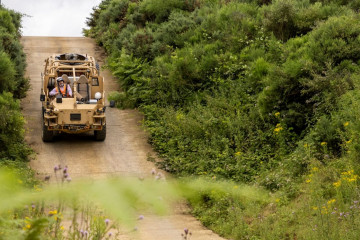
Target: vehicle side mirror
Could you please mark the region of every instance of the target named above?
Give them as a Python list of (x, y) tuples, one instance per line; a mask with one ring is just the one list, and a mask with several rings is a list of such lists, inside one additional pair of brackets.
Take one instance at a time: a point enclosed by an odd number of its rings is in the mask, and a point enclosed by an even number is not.
[(40, 101), (45, 101), (45, 96), (46, 95), (42, 94), (40, 96)]
[(116, 105), (114, 100), (111, 100), (110, 103), (110, 107), (112, 108), (116, 106), (114, 105)]

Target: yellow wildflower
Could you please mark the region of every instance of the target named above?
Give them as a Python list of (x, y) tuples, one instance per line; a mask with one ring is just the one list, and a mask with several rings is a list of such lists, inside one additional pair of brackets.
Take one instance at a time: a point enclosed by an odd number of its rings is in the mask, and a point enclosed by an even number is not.
[(308, 148), (310, 146), (306, 143), (302, 146), (304, 146), (304, 148)]
[(311, 208), (314, 210), (318, 210), (318, 207), (314, 206)]
[(52, 215), (50, 216), (57, 214), (57, 210), (56, 209), (52, 211), (49, 211), (49, 215)]
[(354, 172), (354, 170), (351, 170), (343, 172), (342, 171), (341, 175), (352, 175)]
[(322, 206), (321, 210), (321, 214), (327, 214), (328, 212), (328, 210), (326, 206)]
[(42, 190), (41, 187), (40, 189), (38, 185), (34, 185), (34, 190), (38, 192), (42, 191)]
[(276, 118), (277, 117), (280, 115), (280, 112), (277, 112), (274, 114)]
[(342, 178), (347, 181), (349, 182), (353, 182), (357, 180), (359, 176), (355, 174), (349, 174), (349, 172), (345, 172), (348, 173), (343, 175), (347, 175), (350, 177), (345, 177), (343, 176)]
[(349, 122), (345, 122), (344, 124), (344, 128), (345, 127), (349, 125)]
[(352, 177), (354, 178), (347, 178), (348, 183), (349, 182), (353, 182), (357, 180), (357, 175), (356, 175), (354, 176)]
[(353, 141), (351, 139), (347, 141), (346, 140), (346, 144), (349, 144)]
[(334, 203), (335, 201), (336, 203), (336, 199), (332, 199), (328, 201), (327, 204), (330, 205)]
[(313, 167), (312, 170), (313, 172), (317, 172), (318, 170), (318, 168), (317, 167)]
[(321, 146), (323, 146), (327, 145), (327, 142), (321, 142)]
[(311, 179), (307, 179), (306, 182), (306, 183), (310, 183), (312, 180)]
[(275, 201), (278, 203), (279, 201), (280, 203), (280, 199), (278, 197)]
[(65, 229), (63, 225), (62, 227), (61, 225), (60, 230), (64, 230)]
[(235, 155), (237, 156), (241, 155), (241, 152), (236, 152)]
[(278, 133), (279, 132), (284, 129), (281, 127), (276, 127), (274, 130), (274, 132)]
[(28, 229), (32, 228), (31, 227), (30, 223), (29, 225), (28, 223), (25, 227)]
[(333, 186), (337, 187), (336, 188), (341, 186), (341, 180), (338, 181), (333, 183)]

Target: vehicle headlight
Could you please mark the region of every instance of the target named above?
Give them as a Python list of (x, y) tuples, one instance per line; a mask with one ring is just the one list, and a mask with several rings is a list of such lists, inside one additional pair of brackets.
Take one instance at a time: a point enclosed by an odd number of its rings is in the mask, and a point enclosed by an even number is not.
[(102, 94), (100, 92), (96, 92), (95, 95), (95, 99), (99, 100), (100, 98), (101, 100)]

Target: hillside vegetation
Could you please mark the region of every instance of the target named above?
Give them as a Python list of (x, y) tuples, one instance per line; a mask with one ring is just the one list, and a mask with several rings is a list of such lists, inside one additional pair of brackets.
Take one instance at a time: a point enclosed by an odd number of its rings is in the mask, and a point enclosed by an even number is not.
[(6, 9), (0, 6), (0, 110), (1, 114), (0, 119), (0, 166), (11, 165), (21, 166), (21, 169), (27, 168), (25, 163), (31, 151), (24, 141), (24, 136), (25, 132), (24, 125), (24, 119), (20, 110), (20, 98), (24, 97), (29, 86), (28, 80), (24, 76), (26, 64), (26, 58), (19, 40), (21, 36), (20, 27), (21, 29), (21, 14), (11, 10)]
[(179, 176), (202, 176), (261, 186), (274, 195), (276, 200), (270, 204), (245, 204), (222, 193), (204, 190), (199, 199), (191, 199), (195, 212), (203, 222), (225, 236), (236, 239), (356, 239), (359, 232), (358, 182), (360, 146), (360, 35), (359, 15), (360, 1), (336, 0), (189, 0), (144, 0), (140, 1), (118, 0), (104, 0), (92, 13), (86, 24), (91, 28), (84, 30), (85, 35), (96, 39), (97, 43), (105, 48), (109, 56), (108, 66), (119, 81), (123, 92), (113, 92), (110, 97), (121, 108), (139, 108), (145, 115), (145, 124), (150, 134), (150, 140), (162, 159), (158, 164), (168, 171)]

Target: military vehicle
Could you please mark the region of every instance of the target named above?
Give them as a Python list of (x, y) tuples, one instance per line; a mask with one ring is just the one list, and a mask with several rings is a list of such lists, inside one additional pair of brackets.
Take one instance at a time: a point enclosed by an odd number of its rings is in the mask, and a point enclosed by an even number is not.
[[(99, 66), (93, 57), (87, 55), (71, 53), (55, 54), (46, 59), (44, 73), (41, 74), (42, 88), (41, 87), (40, 101), (42, 101), (42, 113), (43, 119), (42, 126), (42, 140), (45, 142), (53, 141), (54, 136), (63, 132), (65, 133), (76, 134), (93, 131), (95, 140), (102, 141), (106, 139), (106, 122), (105, 111), (106, 109), (104, 95), (104, 79), (99, 72)], [(67, 94), (63, 94), (65, 90), (61, 91), (59, 84), (63, 79), (66, 88), (71, 88), (72, 95)], [(55, 91), (58, 94), (52, 95)]]

